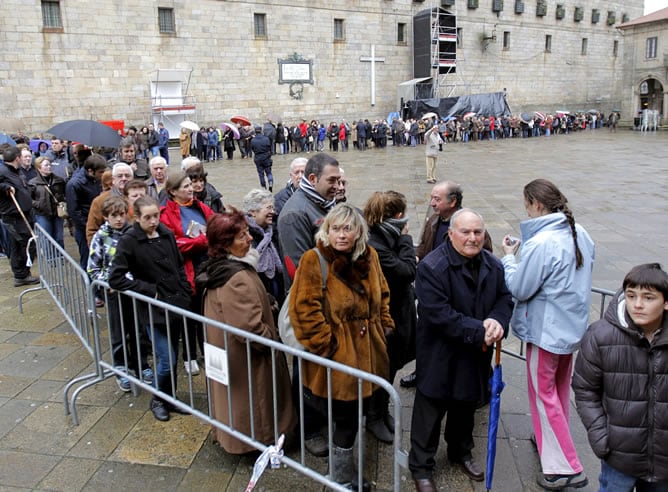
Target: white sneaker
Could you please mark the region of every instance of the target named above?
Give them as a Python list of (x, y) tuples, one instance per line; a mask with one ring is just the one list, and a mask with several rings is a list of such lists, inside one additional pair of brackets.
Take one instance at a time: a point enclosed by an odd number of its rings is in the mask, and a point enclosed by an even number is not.
[(193, 360), (189, 361), (185, 361), (184, 363), (185, 371), (189, 374), (193, 375), (194, 376), (199, 374), (200, 373), (200, 369), (198, 364), (196, 360)]

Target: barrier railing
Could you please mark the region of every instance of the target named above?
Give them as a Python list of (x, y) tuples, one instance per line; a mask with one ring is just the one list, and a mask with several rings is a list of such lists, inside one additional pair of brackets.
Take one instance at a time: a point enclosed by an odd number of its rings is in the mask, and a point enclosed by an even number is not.
[[(127, 378), (135, 395), (141, 390), (152, 393), (182, 411), (188, 413), (248, 445), (262, 451), (272, 444), (258, 441), (254, 425), (256, 408), (253, 399), (255, 381), (251, 365), (254, 346), (260, 346), (271, 355), (274, 444), (279, 438), (278, 431), (279, 407), (277, 397), (278, 374), (277, 367), (281, 358), (298, 358), (296, 380), (301, 388), (303, 384), (302, 360), (325, 367), (327, 376), (327, 440), (329, 451), (328, 469), (333, 469), (334, 424), (332, 389), (333, 372), (343, 373), (357, 379), (357, 427), (356, 462), (361, 490), (364, 471), (365, 437), (363, 403), (363, 386), (370, 383), (389, 394), (390, 408), (396, 423), (393, 446), (391, 488), (397, 492), (401, 486), (401, 468), (407, 468), (408, 452), (401, 447), (402, 406), (398, 392), (385, 379), (309, 353), (296, 350), (280, 343), (133, 292), (111, 292), (105, 282), (90, 282), (87, 272), (41, 228), (36, 225), (36, 241), (42, 286), (27, 290), (23, 293), (46, 289), (90, 355), (96, 372), (75, 378), (65, 385), (64, 400), (66, 414), (71, 413), (74, 425), (78, 425), (77, 398), (82, 391), (110, 377)], [(145, 359), (156, 378), (157, 368), (154, 319), (159, 315), (164, 317), (169, 342), (194, 323), (201, 323), (204, 328), (204, 342), (208, 345), (207, 329), (221, 330), (226, 343), (233, 338), (244, 342), (247, 358), (246, 374), (229, 374), (230, 380), (226, 387), (228, 398), (228, 422), (213, 417), (210, 379), (206, 378), (206, 404), (198, 400), (191, 373), (187, 373), (185, 389), (177, 390), (184, 378), (177, 375), (177, 354), (169, 354), (170, 379), (169, 392), (157, 389), (154, 384), (144, 380), (140, 365), (135, 364), (132, 355), (133, 350), (140, 362)], [(304, 412), (306, 407), (303, 392), (299, 390), (299, 397), (295, 405), (299, 417), (298, 450), (295, 455), (282, 455), (280, 462), (307, 477), (334, 490), (347, 490), (327, 475), (307, 465), (304, 436)], [(251, 423), (250, 432), (244, 432), (232, 417), (232, 403), (235, 396), (232, 387), (237, 377), (246, 377), (249, 388), (247, 407)], [(120, 341), (112, 334), (110, 316), (115, 310), (119, 315)], [(103, 293), (106, 309), (95, 312), (95, 291)], [(189, 338), (185, 337), (186, 353), (190, 353)], [(68, 400), (68, 394), (78, 383), (84, 383), (76, 388)]]

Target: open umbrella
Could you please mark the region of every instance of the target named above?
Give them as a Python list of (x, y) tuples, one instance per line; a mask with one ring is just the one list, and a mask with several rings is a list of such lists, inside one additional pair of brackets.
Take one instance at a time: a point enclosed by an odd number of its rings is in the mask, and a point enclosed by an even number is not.
[(425, 113), (422, 117), (422, 119), (430, 119), (438, 116), (436, 113), (432, 112), (427, 112), (429, 113)]
[(595, 109), (591, 109), (587, 111), (587, 113), (592, 114), (598, 114), (599, 112), (599, 111)]
[(192, 131), (198, 131), (200, 130), (200, 126), (196, 123), (188, 120), (184, 120), (178, 125), (182, 128), (186, 128)]
[(559, 115), (569, 115), (570, 113), (569, 111), (565, 110), (556, 110), (555, 113)]
[(103, 147), (114, 148), (118, 146), (121, 138), (117, 131), (103, 124), (93, 120), (71, 120), (56, 125), (45, 132), (59, 138), (79, 142), (92, 147)]
[(520, 118), (524, 123), (528, 123), (532, 119), (530, 115), (528, 113), (524, 112), (523, 111), (520, 115)]
[(240, 134), (238, 129), (235, 125), (228, 123), (224, 122), (220, 124), (221, 128), (226, 129), (230, 129), (234, 135), (235, 139), (240, 139)]
[(545, 120), (546, 118), (545, 114), (541, 112), (536, 111), (537, 112), (533, 112), (535, 113), (533, 114), (541, 120)]
[(3, 133), (0, 133), (0, 145), (3, 144), (7, 143), (14, 147), (16, 147), (16, 142), (9, 136)]
[(44, 143), (47, 145), (47, 149), (51, 148), (51, 142), (46, 140), (40, 139), (31, 139), (29, 143), (29, 147), (31, 151), (36, 152), (34, 153), (39, 152), (39, 148), (42, 143)]
[(448, 116), (444, 118), (443, 121), (448, 122), (452, 120), (456, 120), (456, 117), (454, 116)]
[(243, 126), (249, 126), (251, 125), (251, 121), (245, 116), (237, 115), (230, 118), (230, 119), (233, 123), (237, 123), (242, 125)]
[(470, 118), (476, 115), (478, 113), (471, 111), (466, 113), (465, 113), (463, 117), (465, 119)]
[(486, 485), (487, 491), (491, 491), (494, 470), (496, 451), (496, 443), (500, 413), (501, 397), (501, 393), (505, 385), (502, 375), (502, 368), (500, 363), (501, 351), (501, 341), (496, 341), (495, 363), (492, 375), (490, 379), (491, 394), (489, 415), (488, 430), (487, 458), (486, 463)]

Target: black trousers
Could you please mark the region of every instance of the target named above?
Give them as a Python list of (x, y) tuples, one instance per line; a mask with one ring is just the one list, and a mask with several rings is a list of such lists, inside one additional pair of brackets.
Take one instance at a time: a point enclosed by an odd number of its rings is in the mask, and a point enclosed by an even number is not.
[(475, 402), (466, 402), (450, 400), (433, 399), (423, 395), (417, 388), (413, 409), (411, 433), (411, 449), (409, 455), (409, 468), (414, 479), (431, 478), (435, 465), (435, 458), (438, 448), (442, 420), (447, 412), (447, 417), (444, 434), (444, 438), (448, 446), (447, 455), (452, 462), (470, 458), (474, 446), (472, 433), (474, 425)]
[[(9, 237), (10, 251), (8, 256), (10, 256), (10, 265), (15, 279), (23, 279), (30, 276), (31, 272), (27, 264), (28, 255), (26, 249), (31, 236), (30, 231), (21, 217), (17, 216), (3, 216), (2, 220)], [(35, 259), (35, 243), (31, 242), (30, 253), (31, 259)], [(33, 227), (34, 223), (30, 216), (30, 226)]]

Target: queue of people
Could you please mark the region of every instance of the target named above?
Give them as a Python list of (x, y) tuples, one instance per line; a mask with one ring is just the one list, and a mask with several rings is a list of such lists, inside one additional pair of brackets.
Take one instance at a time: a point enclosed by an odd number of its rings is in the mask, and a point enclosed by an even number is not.
[[(492, 346), (512, 332), (527, 344), (527, 380), (534, 435), (542, 469), (537, 484), (549, 490), (584, 486), (589, 482), (573, 444), (568, 422), (573, 356), (584, 336), (586, 350), (578, 356), (574, 384), (578, 407), (596, 454), (602, 459), (601, 490), (621, 476), (630, 487), (668, 484), (667, 454), (660, 437), (666, 426), (653, 394), (663, 372), (648, 371), (642, 385), (621, 383), (609, 389), (602, 374), (623, 372), (629, 361), (602, 357), (597, 339), (611, 340), (645, 360), (662, 361), (668, 279), (659, 265), (640, 266), (628, 275), (605, 319), (587, 330), (595, 243), (575, 219), (564, 194), (551, 182), (540, 178), (525, 185), (522, 198), (529, 218), (520, 224), (521, 238), (503, 237), (501, 260), (492, 254), (492, 243), (480, 213), (462, 206), (462, 186), (450, 181), (436, 182), (430, 198), (434, 214), (425, 223), (417, 249), (408, 231), (405, 196), (390, 190), (373, 193), (361, 211), (346, 201), (343, 172), (334, 156), (318, 151), (306, 161), (296, 158), (277, 222), (273, 193), (263, 188), (247, 193), (242, 211), (219, 201), (215, 211), (197, 197), (207, 197), (206, 174), (200, 162), (165, 177), (165, 159), (157, 154), (148, 166), (158, 197), (150, 196), (148, 184), (130, 185), (140, 168), (124, 160), (113, 165), (110, 191), (100, 196), (100, 179), (108, 163), (95, 153), (85, 159), (64, 188), (82, 243), (93, 232), (85, 263), (93, 279), (107, 280), (113, 291), (132, 290), (278, 342), (276, 315), (290, 283), (289, 312), (297, 340), (310, 352), (393, 381), (400, 369), (415, 358), (417, 369), (406, 386), (416, 386), (411, 428), (409, 466), (417, 491), (432, 491), (441, 424), (444, 417), (448, 459), (473, 480), (482, 482), (485, 473), (472, 455), (475, 408), (487, 402)], [(127, 309), (116, 301), (110, 310), (114, 364), (127, 368), (171, 398), (178, 398), (176, 385), (178, 344), (182, 339), (184, 368), (192, 375), (198, 374), (197, 349), (201, 351), (204, 329), (209, 342), (228, 351), (230, 371), (243, 371), (250, 366), (255, 376), (252, 387), (246, 378), (234, 378), (228, 387), (212, 383), (212, 416), (269, 445), (277, 434), (297, 434), (297, 409), (303, 401), (304, 446), (313, 456), (326, 456), (332, 451), (330, 477), (349, 488), (358, 488), (353, 446), (358, 433), (357, 412), (361, 395), (367, 430), (381, 442), (392, 443), (398, 428), (389, 411), (387, 395), (374, 386), (333, 370), (330, 391), (326, 369), (309, 361), (301, 361), (301, 380), (294, 360), (292, 381), (286, 358), (213, 329), (194, 324), (185, 329), (162, 312), (149, 318), (147, 306), (139, 303), (140, 337), (153, 342), (155, 375), (141, 353), (131, 354), (127, 363), (117, 351), (126, 345), (141, 346), (118, 329)], [(19, 179), (20, 153), (6, 148), (0, 176), (0, 210), (4, 223), (21, 227), (12, 199), (27, 205), (19, 211), (28, 212), (31, 189)], [(63, 182), (51, 176), (46, 159), (39, 161), (33, 181), (41, 199), (46, 201), (48, 185), (57, 203)], [(216, 428), (214, 439), (230, 454), (244, 454), (254, 449)], [(155, 395), (149, 406), (156, 419), (165, 421), (180, 408)], [(624, 434), (601, 424), (608, 418), (643, 432), (644, 439), (625, 439)], [(322, 432), (328, 417), (328, 397), (332, 397), (333, 441), (329, 444)], [(639, 409), (621, 414), (608, 403), (611, 399), (632, 401)], [(93, 223), (89, 212), (97, 199), (101, 218)], [(30, 271), (15, 270), (15, 282), (30, 278)], [(117, 378), (120, 389), (130, 388), (122, 376)], [(251, 390), (257, 407), (247, 406)], [(24, 237), (13, 229), (12, 242)], [(88, 198), (88, 211), (77, 200)], [(647, 370), (638, 362), (633, 371)]]

